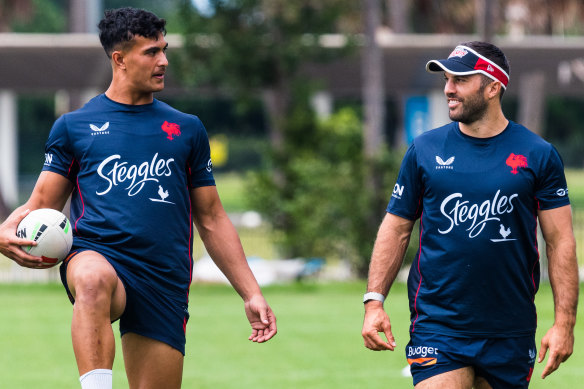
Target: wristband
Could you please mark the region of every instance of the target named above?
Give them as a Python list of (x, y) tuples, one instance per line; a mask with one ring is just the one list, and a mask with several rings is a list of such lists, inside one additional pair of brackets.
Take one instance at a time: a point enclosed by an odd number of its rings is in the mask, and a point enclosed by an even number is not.
[(383, 294), (375, 292), (368, 292), (364, 294), (363, 299), (363, 303), (365, 303), (371, 300), (379, 301), (383, 303), (385, 299), (385, 297)]

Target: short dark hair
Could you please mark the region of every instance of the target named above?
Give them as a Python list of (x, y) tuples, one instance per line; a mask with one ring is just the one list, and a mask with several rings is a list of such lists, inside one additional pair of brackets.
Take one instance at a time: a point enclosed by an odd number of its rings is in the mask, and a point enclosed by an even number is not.
[(104, 11), (104, 17), (98, 24), (100, 41), (109, 58), (118, 45), (129, 43), (138, 35), (148, 38), (157, 38), (159, 33), (166, 34), (166, 20), (158, 17), (151, 12), (145, 10), (128, 7), (108, 10)]
[[(506, 57), (502, 50), (496, 46), (490, 43), (481, 41), (472, 41), (459, 44), (468, 47), (472, 49), (481, 55), (487, 58), (493, 62), (506, 72), (509, 77), (510, 75), (510, 67), (509, 62)], [(494, 80), (487, 77), (488, 76), (484, 76), (483, 87), (487, 85)], [(502, 98), (506, 88), (501, 88), (501, 93), (500, 97)]]

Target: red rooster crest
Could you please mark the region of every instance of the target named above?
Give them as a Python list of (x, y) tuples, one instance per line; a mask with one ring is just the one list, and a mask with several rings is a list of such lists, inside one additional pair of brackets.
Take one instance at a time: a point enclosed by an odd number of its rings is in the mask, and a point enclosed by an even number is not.
[(180, 136), (181, 134), (180, 127), (178, 124), (174, 123), (169, 123), (168, 121), (164, 121), (164, 122), (161, 127), (164, 132), (168, 135), (166, 139), (173, 140), (173, 135), (176, 136)]
[(524, 168), (528, 167), (527, 159), (525, 156), (521, 155), (517, 155), (513, 153), (512, 152), (506, 160), (506, 164), (512, 168), (511, 173), (513, 174), (517, 174), (518, 172), (517, 168), (518, 169), (519, 167)]

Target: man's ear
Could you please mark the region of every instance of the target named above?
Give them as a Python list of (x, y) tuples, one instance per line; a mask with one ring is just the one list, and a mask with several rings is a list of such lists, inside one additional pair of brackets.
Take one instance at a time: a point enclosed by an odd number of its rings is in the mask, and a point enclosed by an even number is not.
[(497, 97), (500, 94), (502, 86), (501, 82), (495, 81), (491, 83), (490, 83), (487, 89), (489, 98), (493, 98)]
[(117, 51), (113, 51), (112, 56), (111, 56), (114, 67), (125, 71), (126, 67), (124, 55), (122, 51), (116, 50)]

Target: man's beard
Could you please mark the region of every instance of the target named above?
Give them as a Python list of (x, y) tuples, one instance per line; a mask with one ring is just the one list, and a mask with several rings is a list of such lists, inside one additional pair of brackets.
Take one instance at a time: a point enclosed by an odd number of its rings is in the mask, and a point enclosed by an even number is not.
[(488, 105), (486, 100), (483, 96), (484, 88), (480, 88), (482, 89), (476, 94), (472, 96), (465, 98), (460, 104), (459, 108), (462, 108), (459, 113), (454, 113), (453, 111), (449, 111), (449, 116), (452, 121), (456, 121), (465, 124), (470, 124), (475, 122), (479, 120), (485, 116), (487, 109)]

